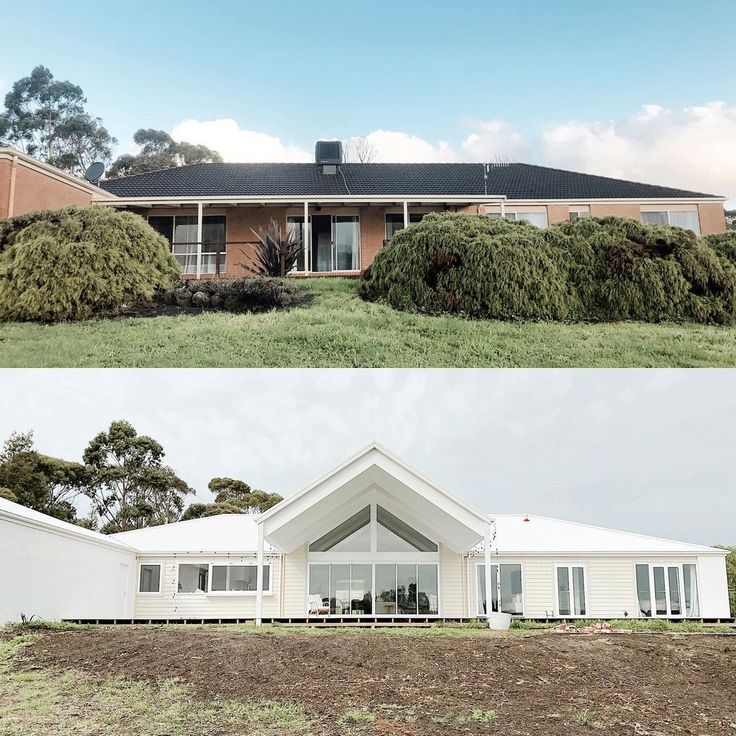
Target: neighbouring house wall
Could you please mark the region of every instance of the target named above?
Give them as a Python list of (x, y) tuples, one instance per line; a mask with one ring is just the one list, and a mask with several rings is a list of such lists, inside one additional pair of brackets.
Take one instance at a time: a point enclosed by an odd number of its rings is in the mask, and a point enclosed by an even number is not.
[(11, 180), (12, 160), (8, 158), (0, 158), (0, 219), (8, 217), (9, 211), (9, 204), (11, 192)]
[[(239, 618), (255, 618), (256, 608), (256, 592), (243, 594), (191, 593), (178, 593), (178, 564), (255, 564), (256, 555), (186, 555), (176, 556), (139, 556), (135, 574), (135, 619)], [(271, 592), (263, 595), (263, 618), (279, 617), (279, 594), (281, 582), (281, 567), (279, 555), (266, 555), (265, 562), (271, 564)], [(162, 564), (160, 593), (138, 593), (138, 568), (139, 564)]]
[[(522, 569), (524, 616), (531, 618), (546, 618), (556, 616), (556, 591), (555, 564), (582, 564), (586, 569), (588, 607), (587, 618), (615, 618), (638, 617), (638, 605), (635, 582), (635, 563), (662, 564), (697, 563), (700, 603), (700, 618), (728, 618), (728, 599), (724, 558), (711, 556), (666, 558), (654, 556), (641, 557), (627, 556), (588, 556), (553, 556), (517, 558), (519, 557), (494, 556), (493, 563), (521, 563)], [(472, 616), (477, 612), (477, 586), (475, 580), (475, 565), (484, 561), (481, 556), (470, 557), (469, 582), (471, 586)]]
[(131, 618), (133, 611), (134, 574), (136, 565), (134, 553), (54, 530), (0, 517), (0, 556), (2, 572), (0, 576), (0, 625), (9, 622), (19, 622), (21, 613), (41, 619), (87, 618), (96, 619)]
[(87, 206), (91, 204), (91, 192), (76, 186), (72, 183), (44, 172), (29, 168), (24, 162), (19, 161), (16, 169), (14, 195), (12, 210), (12, 215), (18, 215), (38, 209), (56, 209), (70, 205)]
[(701, 229), (701, 234), (705, 235), (725, 232), (726, 228), (725, 215), (725, 209), (722, 203), (701, 203), (698, 206)]

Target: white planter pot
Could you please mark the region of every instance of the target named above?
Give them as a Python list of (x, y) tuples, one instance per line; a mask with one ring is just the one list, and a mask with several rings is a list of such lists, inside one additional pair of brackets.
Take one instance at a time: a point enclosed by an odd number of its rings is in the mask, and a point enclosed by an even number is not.
[(489, 628), (493, 630), (508, 630), (511, 624), (512, 618), (511, 614), (499, 612), (491, 612), (488, 616), (488, 620)]

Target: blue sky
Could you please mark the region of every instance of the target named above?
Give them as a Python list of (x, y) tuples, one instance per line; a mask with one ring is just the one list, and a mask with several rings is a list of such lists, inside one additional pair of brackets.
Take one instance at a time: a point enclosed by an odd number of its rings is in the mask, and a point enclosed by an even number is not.
[[(3, 0), (3, 23), (24, 31), (4, 36), (0, 81), (5, 90), (38, 63), (46, 64), (57, 77), (79, 83), (88, 95), (90, 112), (99, 115), (126, 151), (136, 127), (154, 127), (173, 131), (184, 121), (234, 120), (238, 129), (258, 133), (277, 141), (280, 147), (264, 149), (285, 160), (309, 151), (317, 137), (365, 136), (375, 131), (394, 131), (405, 137), (373, 137), (382, 159), (484, 159), (495, 155), (622, 175), (670, 179), (720, 193), (729, 183), (718, 174), (693, 173), (680, 150), (705, 137), (728, 144), (736, 122), (734, 87), (736, 60), (730, 27), (734, 8), (732, 0), (583, 2), (579, 0), (516, 3), (474, 2), (256, 2), (127, 2), (122, 6), (78, 0), (69, 2)], [(240, 136), (232, 128), (233, 140), (221, 141), (227, 159), (257, 158), (265, 139)], [(664, 131), (675, 131), (675, 159), (667, 146), (643, 163), (640, 147)], [(709, 132), (703, 137), (701, 116), (686, 111), (720, 100), (726, 106), (709, 112)], [(222, 129), (180, 129), (215, 145), (223, 136)], [(610, 143), (610, 131), (623, 140), (624, 153)], [(717, 159), (736, 157), (736, 152), (722, 149)], [(640, 121), (644, 105), (651, 105), (649, 120)]]

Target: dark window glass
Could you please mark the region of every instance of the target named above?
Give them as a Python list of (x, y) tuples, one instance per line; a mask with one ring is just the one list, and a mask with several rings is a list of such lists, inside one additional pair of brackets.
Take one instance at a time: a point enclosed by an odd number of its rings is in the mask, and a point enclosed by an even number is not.
[(167, 238), (170, 244), (173, 238), (173, 216), (150, 216), (148, 220), (149, 225), (160, 234)]

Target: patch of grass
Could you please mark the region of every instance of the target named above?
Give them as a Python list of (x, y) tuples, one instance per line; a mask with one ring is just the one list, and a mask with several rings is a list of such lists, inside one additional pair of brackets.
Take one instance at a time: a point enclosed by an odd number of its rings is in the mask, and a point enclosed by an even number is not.
[(39, 636), (29, 634), (0, 641), (0, 700), (2, 704), (2, 736), (34, 736), (42, 732), (48, 736), (61, 736), (72, 733), (82, 736), (151, 736), (163, 734), (170, 736), (196, 736), (226, 732), (255, 736), (277, 736), (281, 734), (307, 734), (313, 731), (314, 719), (301, 705), (267, 701), (249, 702), (219, 699), (203, 703), (194, 699), (190, 688), (171, 679), (142, 682), (120, 677), (110, 678), (100, 682), (77, 670), (58, 671), (46, 668), (19, 669), (15, 664), (19, 649), (33, 642)]
[(468, 714), (463, 714), (457, 717), (458, 722), (462, 724), (475, 723), (490, 723), (496, 720), (498, 716), (497, 712), (494, 710), (486, 710), (475, 708)]
[(583, 708), (577, 715), (575, 719), (577, 723), (583, 726), (590, 726), (594, 724), (596, 717), (596, 713), (592, 710), (587, 708)]
[(357, 282), (345, 279), (312, 279), (299, 282), (316, 296), (312, 307), (259, 314), (206, 313), (201, 315), (90, 321), (52, 325), (25, 323), (0, 323), (0, 367), (583, 367), (666, 367), (733, 366), (736, 362), (736, 328), (683, 324), (611, 323), (607, 324), (517, 323), (430, 316), (396, 311), (386, 305), (364, 302), (357, 296)]
[(359, 724), (357, 725), (363, 725), (370, 724), (376, 721), (377, 717), (366, 708), (355, 708), (347, 711), (338, 719), (338, 724), (342, 726)]

